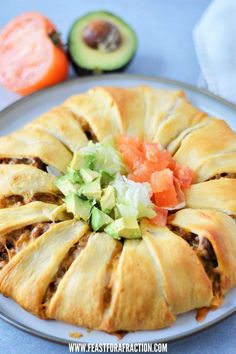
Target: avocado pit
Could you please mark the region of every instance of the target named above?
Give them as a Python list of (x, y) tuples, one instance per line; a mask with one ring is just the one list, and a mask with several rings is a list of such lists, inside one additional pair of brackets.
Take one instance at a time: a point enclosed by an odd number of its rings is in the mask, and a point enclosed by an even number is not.
[(94, 20), (87, 25), (84, 29), (83, 34), (83, 40), (90, 48), (97, 49), (104, 52), (110, 52), (114, 51), (120, 47), (122, 40), (121, 35), (117, 27), (111, 23), (107, 21), (98, 20)]

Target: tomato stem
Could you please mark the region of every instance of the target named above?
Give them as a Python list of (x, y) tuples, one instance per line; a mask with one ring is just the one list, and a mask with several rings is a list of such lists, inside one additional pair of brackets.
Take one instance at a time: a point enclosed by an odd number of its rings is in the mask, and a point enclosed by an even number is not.
[(53, 43), (55, 45), (60, 48), (63, 48), (63, 45), (61, 39), (61, 33), (54, 30), (55, 31), (53, 31), (49, 33), (49, 37)]

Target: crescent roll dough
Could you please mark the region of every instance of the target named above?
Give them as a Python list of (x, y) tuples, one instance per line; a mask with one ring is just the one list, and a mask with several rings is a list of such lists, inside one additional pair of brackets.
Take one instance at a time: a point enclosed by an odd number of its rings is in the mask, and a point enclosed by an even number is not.
[(208, 120), (208, 116), (206, 113), (202, 112), (190, 104), (186, 98), (187, 97), (179, 97), (175, 103), (167, 113), (163, 121), (159, 125), (153, 141), (160, 143), (162, 146), (166, 147), (170, 144), (173, 139), (177, 138), (180, 133), (187, 129), (193, 128), (198, 125), (204, 123)]
[(88, 144), (88, 140), (85, 134), (81, 128), (78, 121), (67, 107), (60, 107), (56, 107), (51, 110), (35, 120), (30, 124), (26, 127), (32, 127), (40, 129), (52, 135), (58, 139), (73, 152)]
[[(193, 309), (211, 305), (210, 304), (213, 297), (211, 283), (207, 276), (201, 263), (195, 253), (184, 240), (177, 236), (166, 227), (154, 227), (147, 223), (143, 229), (143, 237), (158, 267), (161, 274), (163, 288), (167, 301), (175, 315), (186, 312)], [(175, 275), (173, 277), (173, 271)]]
[(20, 195), (25, 197), (26, 199), (31, 197), (37, 193), (57, 193), (58, 191), (54, 183), (55, 177), (41, 170), (29, 165), (8, 165), (0, 164), (0, 198), (13, 195)]
[(158, 269), (148, 249), (144, 240), (125, 240), (121, 256), (115, 269), (111, 281), (112, 293), (110, 306), (108, 307), (104, 317), (104, 321), (102, 325), (102, 329), (111, 332), (119, 330), (133, 331), (141, 328), (146, 330), (165, 327), (173, 323), (175, 318), (164, 296), (163, 292), (162, 283), (159, 277)]
[(218, 211), (199, 209), (184, 209), (174, 214), (170, 221), (171, 225), (177, 226), (189, 232), (191, 232), (197, 235), (201, 238), (205, 238), (209, 240), (214, 250), (218, 264), (217, 269), (220, 275), (221, 291), (224, 294), (236, 284), (236, 225), (234, 220), (227, 215)]
[(51, 280), (56, 273), (59, 266), (69, 250), (88, 230), (88, 226), (84, 223), (70, 220), (53, 225), (47, 232), (16, 255), (3, 269), (0, 273), (0, 291), (6, 296), (10, 296), (29, 312), (40, 315), (43, 297)]
[[(12, 231), (25, 226), (39, 222), (50, 221), (54, 221), (51, 215), (56, 208), (59, 206), (38, 201), (36, 201), (22, 206), (9, 208), (0, 209), (0, 231), (1, 235), (5, 234)], [(58, 214), (59, 221), (62, 214)]]
[(145, 106), (144, 131), (144, 139), (148, 141), (153, 141), (159, 126), (165, 119), (167, 115), (175, 105), (178, 100), (185, 96), (183, 91), (170, 91), (157, 89), (147, 86), (141, 86), (143, 93), (145, 101)]
[(91, 236), (86, 247), (76, 259), (60, 283), (57, 290), (52, 299), (47, 310), (47, 316), (78, 325), (83, 326), (87, 326), (91, 328), (100, 328), (103, 317), (103, 314), (106, 307), (106, 296), (109, 278), (112, 268), (113, 259), (121, 252), (121, 243), (116, 241), (104, 233), (100, 233)]
[(130, 136), (137, 137), (142, 140), (144, 136), (144, 130), (143, 128), (144, 124), (145, 106), (145, 102), (143, 93), (140, 87), (130, 89), (126, 89), (107, 87), (90, 90), (92, 94), (98, 99), (104, 95), (109, 95), (113, 105), (119, 115), (119, 119), (121, 123), (122, 127), (123, 134)]
[(123, 133), (122, 121), (120, 119), (120, 115), (109, 94), (104, 94), (104, 91), (100, 92), (102, 89), (97, 90), (95, 89), (87, 94), (76, 95), (71, 97), (64, 102), (63, 106), (68, 107), (75, 115), (79, 121), (84, 131), (88, 132), (100, 140), (108, 136), (108, 135), (115, 134), (119, 135)]
[(186, 206), (192, 208), (196, 208), (217, 209), (231, 215), (236, 215), (236, 179), (226, 178), (220, 178), (201, 183), (191, 185), (190, 188), (185, 190), (185, 196)]
[(184, 165), (188, 165), (195, 173), (195, 182), (198, 178), (198, 170), (213, 158), (220, 159), (224, 159), (224, 156), (228, 154), (236, 151), (236, 135), (230, 128), (227, 123), (222, 120), (217, 119), (213, 119), (210, 123), (203, 127), (194, 131), (185, 137), (176, 153), (174, 157), (178, 162)]
[(61, 172), (65, 172), (67, 167), (70, 162), (72, 158), (72, 154), (66, 149), (62, 143), (58, 140), (49, 134), (39, 129), (35, 129), (31, 127), (22, 129), (14, 133), (0, 138), (0, 158), (12, 158), (35, 157), (39, 157), (43, 162), (56, 168)]
[(207, 125), (210, 123), (212, 118), (206, 117), (203, 118), (205, 119), (201, 119), (201, 122), (196, 124), (181, 131), (181, 133), (168, 144), (167, 149), (169, 151), (174, 155), (179, 148), (184, 138), (188, 135), (194, 131)]
[(194, 179), (195, 183), (197, 183), (205, 181), (212, 178), (218, 174), (236, 173), (236, 153), (234, 152), (230, 152), (228, 153), (224, 153), (220, 155), (214, 156), (207, 159), (196, 168), (195, 173)]

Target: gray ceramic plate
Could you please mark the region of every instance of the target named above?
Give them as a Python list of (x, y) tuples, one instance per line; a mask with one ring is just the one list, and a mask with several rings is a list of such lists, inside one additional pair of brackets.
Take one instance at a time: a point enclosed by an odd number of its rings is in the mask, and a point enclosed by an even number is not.
[[(130, 87), (142, 84), (150, 85), (157, 88), (168, 89), (184, 89), (192, 103), (214, 116), (224, 118), (236, 131), (236, 107), (220, 98), (192, 86), (164, 79), (129, 75), (111, 75), (107, 76), (98, 76), (83, 79), (79, 78), (64, 83), (47, 89), (22, 99), (7, 108), (0, 113), (0, 126), (1, 136), (19, 128), (37, 116), (54, 106), (59, 104), (69, 96), (79, 92), (83, 92), (92, 87), (97, 86), (111, 86)], [(0, 296), (0, 317), (10, 323), (32, 334), (58, 342), (65, 343), (72, 340), (69, 335), (70, 332), (80, 332), (84, 336), (77, 341), (84, 342), (99, 342), (106, 343), (119, 341), (116, 337), (102, 332), (96, 331), (89, 332), (85, 329), (72, 326), (61, 322), (41, 320), (26, 312), (11, 300)], [(231, 314), (236, 311), (236, 288), (228, 294), (222, 307), (216, 311), (210, 312), (206, 319), (202, 323), (195, 320), (195, 311), (179, 316), (175, 324), (169, 328), (156, 331), (151, 331), (135, 332), (127, 334), (120, 342), (137, 342), (160, 341), (164, 342), (179, 339), (202, 330), (222, 320)]]

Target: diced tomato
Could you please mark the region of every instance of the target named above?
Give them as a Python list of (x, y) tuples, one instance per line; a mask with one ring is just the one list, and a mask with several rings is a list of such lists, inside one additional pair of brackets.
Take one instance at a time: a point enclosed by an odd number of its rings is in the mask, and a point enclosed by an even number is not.
[(164, 207), (168, 208), (175, 207), (178, 203), (177, 195), (174, 184), (170, 187), (169, 187), (167, 191), (165, 191), (154, 193), (154, 197), (155, 203), (158, 207)]
[(165, 226), (167, 222), (168, 210), (166, 209), (161, 208), (157, 207), (155, 207), (156, 215), (152, 220), (151, 218), (151, 223), (152, 223), (158, 226)]
[(146, 182), (146, 178), (144, 181), (140, 181), (140, 176), (135, 174), (136, 173), (131, 173), (129, 174), (128, 175), (128, 179), (129, 179), (135, 182), (140, 183)]
[(145, 162), (141, 164), (134, 170), (133, 171), (128, 177), (134, 181), (142, 183), (143, 182), (149, 182), (152, 171), (152, 169), (150, 169), (150, 165), (149, 167), (146, 160)]
[(177, 196), (178, 202), (178, 204), (183, 203), (185, 201), (185, 197), (183, 191), (182, 191), (180, 182), (175, 176), (174, 178), (174, 184)]
[(172, 158), (171, 158), (168, 165), (168, 168), (172, 170), (173, 172), (174, 170), (176, 165), (176, 161)]
[(142, 144), (142, 148), (147, 160), (154, 161), (154, 162), (158, 162), (158, 154), (160, 153), (160, 149), (158, 144), (156, 143), (149, 143), (145, 142)]
[(126, 162), (130, 169), (133, 169), (143, 163), (144, 159), (143, 153), (138, 149), (134, 146), (122, 145), (120, 147), (120, 151), (123, 157), (125, 162)]
[(159, 145), (160, 144), (150, 143), (144, 143), (143, 145), (143, 149), (146, 159), (149, 161), (156, 163), (157, 167), (158, 172), (159, 171), (167, 167), (171, 159), (171, 153), (166, 150), (160, 150)]
[(141, 150), (142, 148), (142, 144), (139, 140), (139, 139), (135, 137), (135, 138), (130, 137), (126, 136), (119, 136), (117, 139), (117, 145), (119, 146), (126, 145), (131, 146), (135, 146), (136, 148)]
[(157, 171), (153, 173), (152, 174), (150, 180), (151, 186), (154, 193), (166, 191), (173, 186), (173, 172), (169, 169), (165, 169), (161, 171)]
[(171, 159), (171, 155), (169, 151), (165, 150), (164, 150), (159, 153), (158, 160), (159, 170), (166, 168), (167, 168), (172, 158)]
[[(124, 137), (120, 136), (117, 140), (118, 147), (124, 159), (130, 170), (129, 172), (128, 178), (138, 183), (149, 182), (151, 185), (153, 194), (152, 199), (156, 205), (162, 212), (162, 217), (167, 216), (167, 211), (161, 208), (172, 208), (184, 202), (184, 196), (183, 189), (190, 186), (193, 178), (193, 172), (188, 168), (181, 165), (174, 160), (169, 152), (156, 143), (141, 142), (136, 138)], [(160, 216), (156, 216), (157, 220), (159, 220)]]
[(190, 169), (181, 165), (178, 163), (175, 164), (174, 173), (175, 177), (179, 180), (181, 187), (186, 188), (190, 186), (192, 182), (193, 176), (193, 171)]
[(129, 178), (137, 182), (150, 182), (150, 179), (153, 172), (157, 171), (157, 164), (153, 162), (147, 160), (145, 161), (136, 167), (130, 175)]

